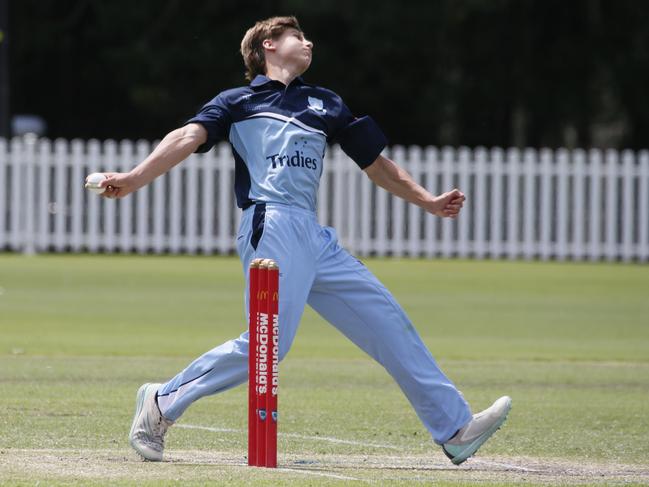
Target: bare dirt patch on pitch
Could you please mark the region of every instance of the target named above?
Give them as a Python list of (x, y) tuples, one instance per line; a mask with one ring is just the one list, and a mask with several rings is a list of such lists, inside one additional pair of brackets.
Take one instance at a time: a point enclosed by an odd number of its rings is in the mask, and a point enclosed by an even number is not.
[(536, 484), (576, 484), (591, 483), (606, 485), (632, 483), (649, 483), (649, 466), (519, 457), (492, 457), (482, 456), (468, 461), (460, 467), (453, 466), (442, 455), (324, 455), (313, 454), (297, 455), (279, 455), (280, 468), (276, 470), (247, 468), (245, 456), (226, 452), (189, 451), (170, 451), (162, 463), (144, 462), (128, 450), (109, 450), (5, 449), (0, 451), (0, 478), (14, 481), (45, 480), (129, 480), (134, 482), (150, 480), (179, 480), (201, 482), (217, 482), (227, 480), (234, 483), (267, 480), (279, 483), (287, 482), (312, 481), (316, 477), (333, 482), (363, 482), (367, 483), (452, 481), (467, 482), (512, 482)]

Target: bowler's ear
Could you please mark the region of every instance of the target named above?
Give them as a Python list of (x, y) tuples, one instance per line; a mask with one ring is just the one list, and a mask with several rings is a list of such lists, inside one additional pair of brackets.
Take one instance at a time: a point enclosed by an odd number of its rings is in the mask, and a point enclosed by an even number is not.
[(272, 39), (266, 39), (262, 41), (262, 46), (264, 49), (273, 51), (277, 49), (276, 48)]

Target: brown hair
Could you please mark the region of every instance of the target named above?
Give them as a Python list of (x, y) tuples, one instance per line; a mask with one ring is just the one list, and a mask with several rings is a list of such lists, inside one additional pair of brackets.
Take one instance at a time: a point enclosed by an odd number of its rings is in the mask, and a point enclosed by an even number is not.
[(284, 17), (273, 17), (256, 22), (254, 26), (247, 30), (241, 43), (241, 51), (246, 69), (246, 79), (251, 80), (257, 75), (261, 74), (265, 74), (266, 69), (265, 54), (262, 42), (267, 39), (276, 39), (282, 35), (285, 31), (291, 28), (302, 31), (295, 16), (286, 16)]

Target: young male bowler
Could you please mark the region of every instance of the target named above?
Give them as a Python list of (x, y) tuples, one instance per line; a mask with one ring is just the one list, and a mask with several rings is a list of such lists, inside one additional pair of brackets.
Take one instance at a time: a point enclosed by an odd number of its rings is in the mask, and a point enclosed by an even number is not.
[[(220, 140), (229, 140), (235, 162), (235, 194), (243, 215), (236, 244), (246, 278), (251, 260), (261, 257), (275, 260), (281, 269), (279, 314), (280, 318), (279, 360), (290, 350), (306, 303), (385, 368), (403, 391), (425, 427), (455, 465), (469, 458), (503, 423), (511, 406), (511, 399), (504, 395), (488, 409), (474, 416), (461, 393), (441, 371), (404, 311), (385, 287), (363, 264), (339, 246), (334, 228), (319, 226), (316, 215), (316, 199), (327, 143), (337, 143), (375, 184), (441, 218), (457, 218), (466, 197), (457, 189), (435, 196), (416, 183), (405, 170), (380, 154), (388, 141), (371, 117), (355, 118), (338, 95), (327, 89), (307, 83), (301, 76), (311, 64), (313, 43), (306, 39), (295, 17), (276, 17), (258, 22), (247, 31), (240, 45), (250, 85), (221, 92), (182, 127), (170, 132), (144, 161), (128, 173), (110, 173), (101, 185), (108, 188), (103, 196), (120, 199), (150, 182), (195, 152), (205, 152)], [(165, 384), (144, 384), (137, 393), (136, 411), (129, 437), (131, 446), (146, 460), (162, 460), (165, 432), (195, 400), (243, 384), (248, 378), (248, 330), (242, 335), (206, 352)]]

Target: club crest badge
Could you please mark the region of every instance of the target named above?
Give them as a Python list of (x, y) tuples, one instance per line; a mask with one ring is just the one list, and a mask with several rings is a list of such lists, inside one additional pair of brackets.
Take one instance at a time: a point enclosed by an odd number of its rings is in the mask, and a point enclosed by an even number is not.
[(326, 109), (324, 109), (323, 101), (320, 99), (313, 97), (309, 96), (308, 99), (308, 108), (323, 114), (326, 113)]

